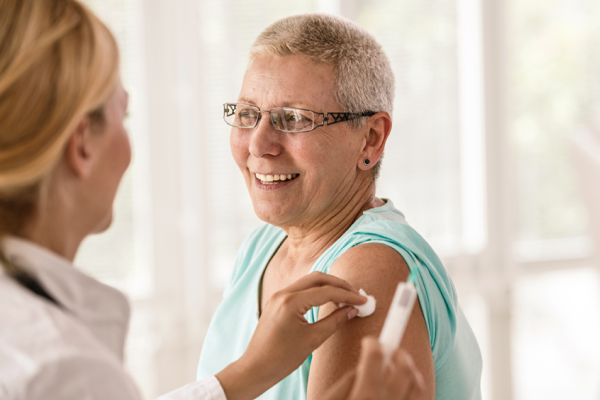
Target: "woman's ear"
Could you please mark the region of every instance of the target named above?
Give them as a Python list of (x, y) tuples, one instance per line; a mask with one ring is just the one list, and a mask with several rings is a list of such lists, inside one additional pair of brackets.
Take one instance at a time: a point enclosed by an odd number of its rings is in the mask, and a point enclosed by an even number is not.
[(77, 125), (67, 143), (64, 156), (68, 167), (77, 177), (84, 178), (90, 175), (92, 168), (92, 149), (93, 143), (92, 139), (91, 124), (89, 117), (85, 115)]
[(385, 145), (391, 131), (392, 125), (391, 117), (388, 112), (380, 112), (370, 117), (367, 123), (368, 130), (366, 134), (364, 147), (362, 151), (360, 159), (358, 161), (358, 167), (363, 170), (368, 170), (378, 162), (382, 155), (385, 147)]

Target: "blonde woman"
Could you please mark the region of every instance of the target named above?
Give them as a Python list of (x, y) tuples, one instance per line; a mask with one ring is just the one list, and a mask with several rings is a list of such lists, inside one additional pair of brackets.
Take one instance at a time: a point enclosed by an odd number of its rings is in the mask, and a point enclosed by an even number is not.
[[(76, 0), (0, 0), (0, 399), (89, 399), (132, 400), (140, 398), (139, 392), (123, 367), (123, 352), (129, 317), (129, 306), (123, 294), (79, 272), (72, 264), (82, 240), (88, 235), (106, 230), (111, 222), (114, 197), (131, 157), (129, 138), (123, 124), (129, 98), (119, 79), (117, 46), (111, 33), (91, 12)], [(353, 307), (343, 307), (321, 322), (309, 325), (302, 316), (310, 307), (332, 302), (362, 304), (366, 300), (343, 280), (321, 274), (313, 274), (276, 293), (263, 311), (270, 317), (260, 324), (245, 354), (218, 373), (166, 395), (169, 399), (244, 399), (258, 396), (294, 370), (318, 346), (357, 312)], [(406, 354), (398, 350), (391, 369), (383, 379), (381, 372), (381, 351), (374, 339), (365, 342), (362, 366), (332, 389), (328, 398), (385, 398), (393, 392), (419, 393), (421, 378)]]

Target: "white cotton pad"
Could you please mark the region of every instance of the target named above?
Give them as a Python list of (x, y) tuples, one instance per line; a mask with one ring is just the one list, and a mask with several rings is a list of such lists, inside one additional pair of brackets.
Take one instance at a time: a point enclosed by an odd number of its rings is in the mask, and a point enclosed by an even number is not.
[(363, 289), (359, 289), (359, 293), (363, 296), (367, 297), (367, 302), (362, 305), (353, 305), (344, 303), (340, 303), (338, 307), (343, 307), (349, 305), (357, 309), (359, 312), (357, 316), (360, 317), (366, 317), (370, 315), (375, 311), (376, 307), (376, 301), (374, 297), (370, 295), (367, 295)]

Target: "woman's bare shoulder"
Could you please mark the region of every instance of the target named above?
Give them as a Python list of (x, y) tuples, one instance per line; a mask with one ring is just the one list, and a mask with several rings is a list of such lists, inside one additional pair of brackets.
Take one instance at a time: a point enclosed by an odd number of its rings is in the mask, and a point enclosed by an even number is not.
[[(408, 279), (409, 269), (403, 257), (392, 247), (377, 243), (368, 243), (353, 247), (341, 255), (332, 266), (329, 273), (345, 280), (355, 287), (364, 289), (366, 293), (374, 296), (377, 302), (375, 311), (371, 316), (364, 318), (356, 318), (348, 323), (337, 332), (313, 354), (308, 389), (308, 399), (318, 399), (329, 386), (345, 373), (357, 365), (360, 352), (360, 342), (363, 337), (369, 335), (378, 336), (382, 327), (398, 283)], [(402, 344), (415, 360), (417, 367), (423, 374), (430, 392), (434, 397), (435, 376), (428, 332), (421, 309), (417, 306), (414, 310), (408, 325)], [(319, 319), (324, 318), (336, 309), (337, 305), (329, 304), (319, 308)]]
[(409, 269), (404, 259), (396, 250), (389, 246), (378, 243), (367, 243), (353, 247), (342, 254), (333, 264), (330, 270), (331, 274), (338, 276), (350, 281), (355, 280), (357, 284), (362, 283), (374, 285), (373, 289), (378, 289), (380, 281), (384, 286), (395, 285), (402, 280), (407, 280), (409, 273)]

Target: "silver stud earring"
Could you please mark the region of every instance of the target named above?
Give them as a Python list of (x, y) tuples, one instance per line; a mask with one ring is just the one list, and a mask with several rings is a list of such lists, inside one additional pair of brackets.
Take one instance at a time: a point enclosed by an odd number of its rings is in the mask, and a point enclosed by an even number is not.
[(365, 167), (366, 166), (370, 165), (370, 161), (369, 159), (365, 159), (363, 163), (364, 163)]

